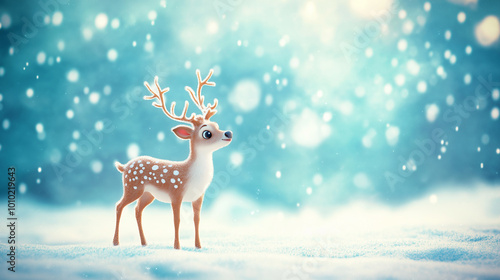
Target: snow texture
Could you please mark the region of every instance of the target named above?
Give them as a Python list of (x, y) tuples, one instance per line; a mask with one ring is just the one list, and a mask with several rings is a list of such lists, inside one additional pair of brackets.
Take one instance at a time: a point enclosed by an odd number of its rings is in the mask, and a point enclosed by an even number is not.
[[(219, 197), (212, 208), (202, 212), (201, 231), (202, 250), (195, 250), (191, 208), (189, 204), (183, 205), (181, 219), (181, 250), (173, 250), (173, 223), (169, 205), (156, 202), (145, 210), (143, 220), (146, 237), (150, 245), (141, 247), (132, 205), (127, 207), (122, 215), (121, 232), (121, 245), (117, 247), (111, 245), (114, 228), (114, 207), (80, 206), (68, 209), (62, 209), (26, 203), (19, 203), (18, 245), (16, 273), (9, 272), (3, 260), (0, 279), (261, 279), (500, 279), (500, 211), (499, 207), (500, 193), (497, 188), (480, 187), (475, 190), (445, 190), (398, 208), (392, 208), (368, 201), (359, 201), (339, 208), (329, 214), (321, 213), (306, 207), (295, 213), (269, 208), (259, 208), (251, 201), (236, 194), (226, 193)], [(7, 246), (2, 238), (0, 245), (4, 259)], [(2, 236), (6, 236), (5, 227), (2, 227)]]

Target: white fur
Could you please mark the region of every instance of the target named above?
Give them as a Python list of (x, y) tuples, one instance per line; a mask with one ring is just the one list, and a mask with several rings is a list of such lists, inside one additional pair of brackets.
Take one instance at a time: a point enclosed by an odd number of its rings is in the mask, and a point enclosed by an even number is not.
[(209, 156), (198, 158), (193, 164), (190, 169), (188, 176), (187, 182), (184, 182), (184, 197), (183, 201), (190, 202), (197, 200), (206, 190), (210, 184), (213, 177), (214, 170), (212, 157), (211, 153)]
[(146, 184), (145, 187), (145, 192), (149, 192), (158, 200), (165, 203), (171, 203), (171, 199), (168, 193), (163, 190), (160, 189), (155, 186), (150, 184)]
[[(181, 185), (184, 193), (183, 202), (191, 202), (197, 200), (207, 189), (213, 177), (213, 166), (212, 155), (198, 158), (192, 165), (189, 172), (187, 180), (181, 184), (177, 182), (172, 183), (168, 181), (171, 186), (168, 188), (172, 191), (181, 191)], [(152, 184), (145, 184), (145, 192), (149, 192), (159, 201), (167, 203), (171, 203), (170, 195), (165, 191)], [(176, 189), (172, 186), (176, 183), (180, 187)]]

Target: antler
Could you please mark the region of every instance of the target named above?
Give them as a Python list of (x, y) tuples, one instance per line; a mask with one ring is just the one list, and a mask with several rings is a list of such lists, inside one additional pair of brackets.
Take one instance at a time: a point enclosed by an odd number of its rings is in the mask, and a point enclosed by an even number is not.
[(155, 84), (158, 90), (158, 93), (154, 92), (149, 85), (145, 80), (144, 84), (152, 94), (151, 96), (144, 96), (144, 100), (151, 100), (156, 98), (161, 103), (153, 102), (153, 106), (158, 108), (162, 108), (163, 112), (170, 118), (181, 122), (192, 123), (195, 117), (194, 112), (188, 119), (186, 116), (187, 110), (189, 106), (189, 102), (186, 100), (182, 115), (183, 116), (177, 116), (174, 111), (176, 103), (175, 101), (171, 103), (171, 107), (170, 112), (166, 109), (164, 97), (164, 93), (168, 92), (170, 89), (169, 87), (162, 89), (161, 88), (158, 83), (158, 76), (155, 76)]
[(214, 109), (218, 106), (218, 101), (215, 97), (213, 106), (209, 102), (208, 106), (204, 106), (204, 99), (205, 97), (201, 95), (201, 91), (203, 86), (207, 85), (208, 86), (216, 86), (215, 82), (207, 82), (211, 77), (213, 73), (213, 69), (211, 69), (209, 73), (205, 79), (201, 80), (200, 72), (198, 69), (196, 72), (198, 80), (197, 94), (196, 95), (191, 87), (187, 86), (186, 85), (185, 89), (190, 95), (193, 101), (202, 112), (204, 116), (205, 120), (209, 120), (212, 116), (216, 114), (217, 110)]
[[(191, 123), (195, 123), (196, 114), (193, 113), (189, 118), (186, 117), (188, 106), (189, 108), (189, 103), (186, 99), (182, 115), (181, 116), (177, 116), (174, 111), (176, 102), (172, 102), (170, 112), (167, 109), (165, 105), (164, 93), (168, 92), (170, 90), (168, 87), (163, 89), (159, 86), (158, 81), (158, 76), (155, 76), (155, 84), (158, 90), (158, 93), (152, 90), (149, 84), (145, 80), (144, 84), (152, 94), (151, 96), (144, 96), (144, 99), (147, 100), (157, 99), (161, 103), (153, 102), (153, 106), (158, 108), (162, 108), (163, 112), (170, 118), (182, 122)], [(216, 86), (215, 82), (208, 82), (213, 73), (213, 69), (211, 69), (207, 77), (203, 80), (201, 80), (200, 72), (198, 69), (196, 72), (198, 80), (197, 94), (196, 95), (191, 87), (187, 86), (186, 85), (185, 90), (189, 93), (192, 100), (202, 112), (203, 116), (205, 120), (209, 120), (212, 116), (216, 114), (217, 110), (214, 109), (218, 106), (218, 101), (215, 97), (213, 106), (209, 102), (208, 106), (204, 106), (204, 97), (201, 93), (202, 88), (204, 85), (211, 86)]]

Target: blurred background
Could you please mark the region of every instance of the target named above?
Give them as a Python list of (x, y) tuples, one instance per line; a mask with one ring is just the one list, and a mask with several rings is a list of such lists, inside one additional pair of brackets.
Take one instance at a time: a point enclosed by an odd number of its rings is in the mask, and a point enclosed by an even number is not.
[[(496, 1), (466, 0), (432, 1), (361, 0), (339, 1), (253, 1), (233, 0), (189, 1), (123, 1), (119, 4), (102, 1), (43, 0), (39, 1), (3, 1), (0, 7), (0, 147), (1, 169), (5, 174), (9, 166), (16, 167), (20, 199), (55, 205), (113, 205), (122, 195), (121, 176), (112, 163), (117, 160), (123, 163), (139, 155), (182, 161), (188, 154), (188, 143), (177, 140), (170, 129), (177, 124), (141, 97), (148, 94), (143, 82), (158, 76), (161, 87), (170, 87), (166, 102), (176, 101), (181, 106), (189, 98), (183, 87), (197, 85), (195, 70), (200, 69), (203, 77), (213, 68), (216, 88), (206, 87), (203, 92), (208, 103), (218, 97), (218, 113), (211, 119), (234, 133), (234, 142), (214, 154), (215, 178), (206, 195), (205, 206), (210, 207), (215, 198), (226, 192), (235, 192), (258, 205), (270, 205), (292, 210), (307, 206), (323, 210), (345, 204), (354, 199), (363, 198), (391, 205), (401, 205), (426, 196), (435, 204), (440, 198), (432, 194), (442, 188), (473, 188), (479, 182), (489, 185), (498, 184), (500, 164), (499, 115), (500, 61), (500, 3)], [(192, 103), (189, 112), (198, 113)]]

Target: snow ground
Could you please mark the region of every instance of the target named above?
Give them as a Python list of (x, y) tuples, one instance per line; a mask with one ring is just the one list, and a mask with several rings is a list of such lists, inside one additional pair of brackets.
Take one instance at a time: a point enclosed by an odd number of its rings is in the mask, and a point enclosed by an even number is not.
[(117, 247), (111, 245), (114, 228), (114, 207), (78, 207), (61, 209), (20, 202), (18, 206), (18, 244), (16, 273), (8, 272), (4, 253), (7, 249), (5, 227), (1, 227), (2, 267), (0, 273), (0, 279), (242, 279), (500, 279), (500, 188), (481, 186), (471, 191), (448, 189), (401, 207), (393, 208), (369, 201), (358, 201), (323, 215), (306, 207), (293, 214), (279, 209), (265, 209), (238, 195), (229, 193), (220, 196), (212, 208), (202, 213), (201, 234), (202, 250), (195, 249), (191, 210), (189, 204), (184, 205), (181, 223), (181, 250), (173, 250), (173, 226), (170, 205), (156, 202), (145, 210), (143, 218), (144, 229), (149, 245), (143, 248), (140, 244), (132, 205), (127, 207), (122, 215), (121, 232), (121, 245)]

